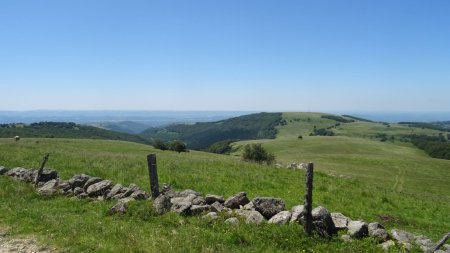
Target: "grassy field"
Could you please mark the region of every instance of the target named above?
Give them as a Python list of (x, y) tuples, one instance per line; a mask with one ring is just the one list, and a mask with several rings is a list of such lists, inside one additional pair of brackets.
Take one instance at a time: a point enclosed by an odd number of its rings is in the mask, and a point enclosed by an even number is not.
[[(114, 202), (90, 202), (86, 200), (74, 200), (64, 197), (44, 198), (37, 195), (29, 185), (13, 181), (6, 177), (0, 177), (0, 225), (10, 227), (12, 235), (31, 234), (37, 235), (39, 239), (71, 252), (303, 252), (382, 252), (370, 239), (345, 244), (338, 239), (329, 241), (307, 238), (302, 231), (302, 227), (296, 225), (276, 226), (265, 224), (260, 226), (248, 225), (231, 226), (223, 224), (224, 216), (218, 222), (209, 222), (197, 217), (183, 217), (173, 214), (158, 216), (153, 213), (150, 202), (132, 202), (128, 215), (108, 217), (107, 212)], [(316, 169), (314, 187), (314, 206), (323, 205), (331, 211), (338, 211), (352, 218), (382, 222), (388, 229), (399, 228), (426, 235), (437, 241), (450, 227), (450, 180), (449, 175), (450, 161), (429, 158), (419, 150), (405, 143), (382, 142), (353, 136), (315, 137), (306, 136), (314, 125), (327, 125), (335, 121), (320, 118), (318, 114), (302, 114), (311, 118), (308, 127), (300, 125), (303, 121), (293, 121), (280, 128), (278, 139), (265, 141), (263, 145), (276, 154), (281, 163), (314, 161)], [(16, 143), (9, 139), (0, 139), (0, 165), (11, 167), (38, 167), (44, 153), (51, 153), (48, 166), (57, 169), (65, 180), (75, 174), (84, 173), (109, 179), (125, 185), (133, 182), (148, 190), (148, 178), (146, 164), (146, 154), (157, 153), (159, 181), (168, 183), (178, 190), (189, 188), (205, 193), (211, 193), (229, 196), (240, 191), (247, 191), (250, 198), (258, 196), (271, 196), (283, 198), (289, 208), (303, 202), (304, 172), (243, 162), (239, 157), (197, 152), (179, 153), (156, 150), (146, 145), (119, 141), (52, 139), (24, 139)], [(296, 139), (298, 134), (304, 134), (303, 140)], [(291, 117), (301, 117), (292, 113)]]

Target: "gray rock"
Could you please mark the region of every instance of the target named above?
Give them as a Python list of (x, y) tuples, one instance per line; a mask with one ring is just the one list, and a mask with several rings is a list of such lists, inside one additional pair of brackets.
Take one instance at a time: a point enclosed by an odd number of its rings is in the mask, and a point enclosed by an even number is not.
[(209, 212), (209, 213), (203, 216), (202, 217), (202, 218), (211, 220), (215, 220), (218, 219), (218, 214), (215, 212)]
[(345, 216), (341, 213), (331, 213), (331, 217), (336, 228), (336, 229), (340, 230), (344, 230), (347, 229), (348, 222), (351, 220)]
[(277, 198), (265, 197), (258, 197), (252, 200), (252, 201), (255, 207), (255, 210), (262, 214), (265, 218), (269, 219), (278, 213), (285, 210), (285, 205), (282, 199)]
[(225, 201), (225, 200), (223, 196), (207, 194), (205, 198), (206, 204), (209, 204), (210, 205), (217, 201), (217, 202), (222, 203), (226, 202)]
[(392, 247), (395, 247), (395, 242), (393, 240), (389, 240), (385, 242), (384, 242), (381, 244), (379, 245), (384, 249), (382, 250), (388, 251), (390, 251), (388, 250)]
[(220, 203), (217, 201), (212, 204), (211, 205), (211, 209), (212, 211), (220, 213), (224, 208), (224, 206)]
[(246, 223), (249, 224), (259, 224), (263, 222), (265, 220), (263, 215), (257, 211), (248, 211), (248, 215), (246, 217)]
[(235, 217), (232, 217), (225, 220), (226, 225), (227, 224), (239, 224), (239, 220)]
[(118, 202), (128, 203), (131, 202), (135, 201), (135, 199), (130, 197), (126, 197), (128, 198), (123, 198), (118, 200)]
[[(89, 197), (87, 193), (82, 192), (81, 194), (76, 195), (76, 197), (80, 199), (84, 199)], [(82, 190), (81, 187), (80, 189)]]
[(128, 197), (130, 196), (135, 192), (139, 190), (140, 190), (139, 186), (138, 186), (135, 184), (131, 183), (128, 187), (126, 191), (123, 193), (123, 197)]
[(8, 169), (2, 166), (0, 166), (0, 175), (3, 175), (7, 173), (8, 171)]
[(347, 233), (353, 238), (359, 239), (360, 238), (366, 237), (368, 234), (368, 224), (362, 221), (350, 221), (348, 224), (347, 229), (348, 229)]
[(188, 212), (192, 215), (197, 215), (206, 211), (210, 211), (211, 209), (212, 208), (208, 205), (192, 205), (190, 208), (190, 212)]
[(268, 223), (275, 224), (285, 224), (289, 222), (291, 218), (291, 212), (289, 211), (282, 211), (272, 217), (268, 222)]
[(292, 213), (290, 222), (293, 223), (295, 222), (300, 223), (302, 224), (303, 222), (302, 221), (304, 213), (304, 205), (296, 205), (298, 206), (294, 206), (291, 211)]
[(38, 194), (41, 195), (46, 196), (50, 196), (56, 194), (58, 191), (58, 180), (54, 179), (53, 180), (47, 181), (43, 186), (38, 189)]
[(28, 169), (19, 167), (16, 167), (6, 172), (6, 175), (11, 177), (17, 180), (27, 182), (33, 182), (35, 178), (35, 174), (36, 175), (33, 170)]
[[(191, 200), (189, 196), (187, 197), (183, 197), (173, 198), (169, 201), (172, 203), (171, 210), (172, 211), (181, 214), (185, 215), (189, 214), (189, 210), (192, 204), (192, 198)], [(195, 199), (195, 195), (190, 195), (193, 196), (194, 196)]]
[(245, 205), (250, 202), (247, 197), (247, 196), (246, 192), (241, 192), (229, 198), (224, 202), (224, 206), (232, 209), (236, 209), (240, 207), (242, 204), (242, 206)]
[(122, 214), (122, 215), (127, 213), (128, 202), (124, 202), (120, 201), (112, 207), (109, 212), (111, 214), (109, 215), (116, 214)]
[(125, 192), (124, 188), (121, 184), (118, 184), (114, 185), (110, 191), (107, 196), (107, 199), (110, 199), (117, 195), (121, 193), (124, 193)]
[(401, 243), (409, 243), (413, 241), (414, 241), (415, 237), (414, 235), (405, 231), (396, 229), (392, 229), (391, 232), (392, 238)]
[(103, 180), (103, 181), (96, 183), (92, 185), (87, 188), (86, 193), (91, 197), (103, 196), (106, 191), (111, 189), (112, 187), (112, 182), (109, 180)]
[(187, 189), (183, 191), (178, 193), (179, 196), (181, 197), (185, 197), (189, 195), (202, 196), (202, 194), (191, 189)]
[(157, 213), (161, 215), (169, 211), (171, 207), (172, 204), (169, 197), (165, 195), (159, 195), (153, 202), (153, 206), (156, 212)]
[(148, 198), (148, 197), (147, 193), (141, 190), (138, 190), (134, 192), (130, 195), (130, 197), (135, 199), (136, 200), (144, 200)]
[(206, 203), (205, 199), (203, 197), (199, 196), (195, 197), (192, 201), (192, 204), (195, 205), (205, 205)]
[(84, 193), (83, 189), (80, 187), (76, 187), (73, 191), (73, 192), (75, 195), (79, 195)]
[(255, 208), (253, 202), (249, 202), (249, 203), (243, 206), (242, 205), (242, 209), (247, 210), (255, 210)]
[(421, 248), (423, 252), (429, 252), (433, 249), (435, 245), (432, 240), (425, 236), (421, 235), (417, 236), (416, 235), (414, 242)]
[(102, 181), (102, 179), (98, 177), (93, 177), (89, 178), (83, 186), (84, 187), (82, 187), (85, 192), (87, 191), (88, 187), (94, 184)]
[(60, 183), (59, 181), (58, 188), (62, 193), (66, 193), (72, 189), (72, 188), (69, 182), (65, 181), (61, 181)]
[(382, 225), (376, 222), (375, 222), (368, 224), (368, 235), (373, 238), (380, 242), (384, 242), (388, 240), (389, 240), (389, 235)]
[(81, 175), (76, 175), (72, 177), (72, 178), (67, 181), (71, 186), (71, 187), (73, 190), (77, 187), (78, 187), (82, 188), (87, 181), (89, 180), (90, 176), (83, 174), (79, 174)]
[(321, 206), (320, 206), (313, 209), (312, 212), (313, 223), (316, 230), (319, 234), (325, 237), (330, 237), (335, 234), (337, 233), (337, 229), (336, 229), (332, 219), (331, 215), (327, 209)]

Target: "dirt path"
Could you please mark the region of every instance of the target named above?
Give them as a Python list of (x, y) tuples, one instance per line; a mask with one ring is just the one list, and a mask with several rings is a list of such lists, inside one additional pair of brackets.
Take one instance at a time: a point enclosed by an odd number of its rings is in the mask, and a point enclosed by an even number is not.
[(6, 228), (0, 227), (0, 253), (10, 253), (14, 252), (23, 253), (46, 253), (57, 252), (57, 250), (53, 248), (54, 249), (44, 246), (38, 245), (35, 239), (31, 237), (11, 238), (8, 235), (8, 231)]

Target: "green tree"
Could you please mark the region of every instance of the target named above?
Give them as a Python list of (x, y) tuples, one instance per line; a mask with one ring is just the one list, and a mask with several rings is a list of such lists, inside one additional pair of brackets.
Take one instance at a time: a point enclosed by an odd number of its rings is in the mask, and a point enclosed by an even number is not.
[(179, 140), (177, 140), (173, 141), (170, 145), (170, 149), (173, 151), (175, 151), (179, 153), (182, 152), (187, 152), (186, 148), (186, 144), (183, 142)]
[(153, 142), (153, 147), (157, 149), (164, 150), (168, 150), (168, 147), (167, 143), (166, 143), (161, 140), (158, 139)]
[(262, 145), (258, 143), (259, 144), (252, 144), (244, 146), (244, 151), (242, 156), (245, 161), (251, 161), (259, 163), (263, 163), (272, 164), (275, 160), (275, 156), (262, 147)]

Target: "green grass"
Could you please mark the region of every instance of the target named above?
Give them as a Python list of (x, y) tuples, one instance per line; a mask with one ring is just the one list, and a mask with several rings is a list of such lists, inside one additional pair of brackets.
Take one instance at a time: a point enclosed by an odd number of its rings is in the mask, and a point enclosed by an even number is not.
[[(232, 226), (223, 224), (224, 216), (218, 222), (209, 222), (196, 217), (183, 217), (173, 214), (155, 216), (148, 201), (132, 203), (128, 215), (111, 217), (106, 214), (114, 202), (91, 202), (60, 197), (48, 198), (39, 197), (29, 185), (13, 181), (6, 177), (0, 177), (0, 225), (9, 226), (14, 235), (35, 234), (42, 240), (73, 252), (293, 252), (358, 252), (382, 252), (370, 239), (348, 243), (335, 239), (328, 241), (307, 238), (298, 225), (274, 226), (266, 224), (261, 226), (247, 225)], [(449, 175), (450, 161), (429, 158), (421, 151), (408, 144), (395, 142), (384, 143), (366, 138), (358, 138), (354, 136), (310, 137), (305, 134), (303, 140), (297, 140), (297, 134), (308, 133), (313, 126), (324, 127), (335, 121), (320, 118), (320, 114), (287, 114), (295, 118), (305, 116), (305, 121), (293, 121), (279, 128), (279, 136), (274, 140), (264, 140), (262, 144), (275, 154), (281, 163), (314, 161), (316, 170), (314, 181), (314, 206), (322, 205), (331, 211), (341, 212), (354, 219), (382, 222), (388, 229), (399, 228), (428, 236), (436, 240), (450, 228), (450, 198)], [(76, 174), (83, 173), (110, 179), (125, 185), (133, 182), (148, 190), (148, 178), (146, 164), (146, 154), (157, 153), (159, 182), (167, 182), (178, 190), (189, 188), (205, 193), (221, 194), (227, 197), (239, 191), (247, 191), (250, 198), (258, 196), (271, 196), (283, 198), (289, 208), (303, 202), (304, 176), (302, 172), (243, 162), (239, 157), (212, 154), (194, 151), (183, 153), (156, 150), (148, 146), (129, 142), (94, 140), (48, 139), (24, 139), (16, 143), (9, 139), (0, 139), (0, 165), (11, 167), (38, 167), (44, 153), (51, 153), (48, 166), (57, 169), (65, 180)], [(351, 176), (343, 179), (338, 175)]]

